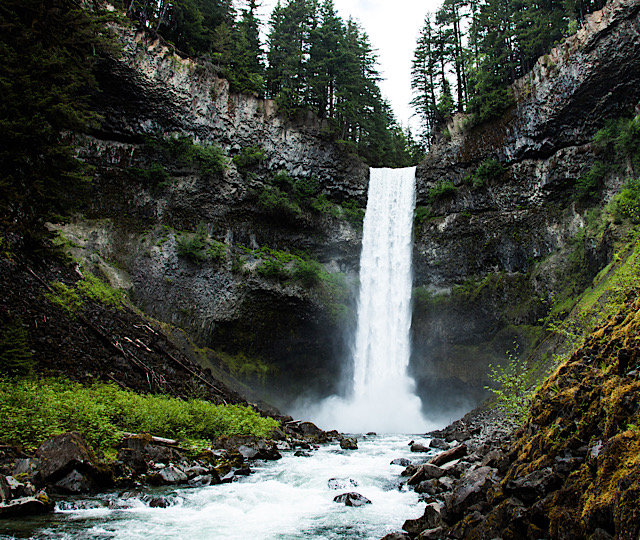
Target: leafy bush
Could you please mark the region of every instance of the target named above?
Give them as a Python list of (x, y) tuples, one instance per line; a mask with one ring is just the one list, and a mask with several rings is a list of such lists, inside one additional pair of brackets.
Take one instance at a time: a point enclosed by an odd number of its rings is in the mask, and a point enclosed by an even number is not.
[(358, 204), (356, 200), (346, 200), (341, 203), (344, 214), (347, 219), (353, 223), (362, 223), (364, 218), (365, 212)]
[(300, 178), (296, 180), (293, 184), (293, 191), (295, 195), (303, 199), (313, 197), (319, 192), (320, 188), (320, 184), (318, 180), (315, 176), (312, 176), (308, 178)]
[(259, 195), (259, 203), (265, 211), (275, 216), (282, 216), (290, 218), (299, 216), (302, 212), (301, 208), (296, 202), (292, 201), (288, 195), (277, 187), (267, 186), (263, 192)]
[(203, 176), (211, 176), (223, 172), (227, 166), (227, 159), (222, 150), (218, 145), (208, 144), (203, 145), (195, 144), (191, 138), (186, 136), (167, 136), (160, 138), (149, 138), (146, 144), (147, 148), (159, 152), (163, 157), (171, 159), (182, 165), (196, 165)]
[(248, 407), (236, 405), (218, 405), (199, 400), (184, 401), (164, 395), (142, 395), (119, 388), (112, 384), (98, 384), (88, 387), (62, 379), (40, 379), (14, 378), (0, 380), (0, 429), (6, 442), (23, 445), (30, 449), (35, 448), (46, 439), (63, 432), (78, 430), (94, 448), (105, 448), (119, 441), (122, 431), (148, 431), (154, 435), (196, 441), (216, 438), (222, 435), (253, 435), (259, 437), (268, 437), (279, 423), (271, 418), (263, 418)]
[(262, 148), (255, 146), (251, 146), (242, 149), (240, 153), (233, 157), (232, 159), (239, 171), (244, 172), (255, 167), (259, 166), (266, 157), (266, 152)]
[(195, 233), (183, 233), (176, 238), (176, 248), (178, 255), (188, 258), (198, 263), (203, 262), (207, 257), (205, 250), (208, 244), (202, 234)]
[(457, 193), (457, 188), (452, 181), (440, 180), (442, 181), (437, 182), (436, 185), (429, 190), (428, 197), (429, 201), (432, 203), (437, 200), (452, 197)]
[(171, 178), (167, 170), (161, 165), (157, 163), (154, 163), (147, 169), (135, 167), (131, 167), (127, 170), (131, 176), (155, 187), (158, 187), (167, 183)]
[(11, 375), (27, 375), (33, 372), (35, 366), (35, 362), (28, 341), (28, 333), (19, 319), (5, 327), (0, 334), (0, 373)]
[(327, 196), (324, 194), (320, 194), (311, 201), (310, 205), (312, 209), (318, 212), (336, 217), (341, 217), (341, 212), (338, 206), (334, 203), (328, 200)]
[(281, 281), (285, 281), (291, 277), (291, 273), (281, 261), (272, 259), (266, 259), (257, 267), (256, 272), (263, 277), (273, 278)]
[(416, 206), (414, 213), (414, 225), (419, 225), (428, 220), (431, 216), (431, 211), (429, 207), (421, 206)]
[(317, 261), (305, 260), (300, 260), (296, 262), (293, 272), (293, 277), (307, 287), (311, 287), (317, 284), (321, 279), (323, 270), (321, 265)]
[(602, 182), (604, 178), (609, 171), (610, 167), (601, 161), (596, 161), (589, 171), (576, 180), (575, 186), (576, 190), (576, 196), (581, 199), (591, 199), (595, 198), (602, 187)]
[(531, 387), (530, 380), (530, 374), (524, 362), (517, 357), (517, 345), (514, 352), (507, 351), (508, 363), (506, 367), (489, 365), (490, 370), (489, 377), (497, 386), (496, 388), (488, 386), (484, 387), (497, 397), (499, 406), (504, 410), (507, 420), (520, 426), (526, 420), (534, 391)]
[(466, 176), (464, 180), (467, 183), (471, 184), (475, 187), (482, 187), (491, 180), (502, 177), (507, 170), (505, 166), (495, 159), (487, 159), (482, 162), (472, 174)]
[(607, 208), (617, 220), (628, 219), (635, 224), (640, 223), (640, 178), (627, 182), (619, 194), (616, 195), (609, 204)]

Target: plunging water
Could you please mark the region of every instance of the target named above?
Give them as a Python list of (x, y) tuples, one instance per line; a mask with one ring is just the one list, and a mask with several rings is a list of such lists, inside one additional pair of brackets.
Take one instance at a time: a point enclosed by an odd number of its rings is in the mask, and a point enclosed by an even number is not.
[(360, 290), (358, 306), (358, 323), (353, 358), (352, 393), (346, 398), (333, 396), (324, 402), (317, 413), (312, 415), (319, 424), (327, 429), (333, 428), (347, 432), (417, 433), (430, 428), (421, 411), (421, 402), (414, 392), (414, 382), (407, 373), (410, 354), (411, 300), (412, 282), (412, 230), (415, 201), (415, 167), (400, 169), (371, 169), (367, 205), (363, 228), (362, 250), (360, 264)]

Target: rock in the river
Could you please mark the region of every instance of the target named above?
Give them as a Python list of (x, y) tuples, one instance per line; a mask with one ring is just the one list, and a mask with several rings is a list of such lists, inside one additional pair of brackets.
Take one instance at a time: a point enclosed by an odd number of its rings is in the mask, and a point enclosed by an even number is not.
[(111, 472), (105, 465), (101, 464), (90, 447), (77, 431), (59, 435), (46, 441), (37, 449), (36, 454), (40, 464), (39, 468), (45, 482), (52, 484), (60, 484), (59, 488), (75, 493), (79, 493), (112, 485), (113, 479)]
[(53, 510), (54, 504), (43, 491), (34, 497), (24, 497), (5, 502), (0, 503), (0, 518), (10, 518), (41, 514), (49, 512)]
[(187, 475), (175, 466), (170, 465), (161, 469), (156, 473), (148, 475), (148, 482), (155, 485), (170, 485), (186, 483), (188, 479)]
[(430, 451), (430, 449), (424, 445), (420, 443), (413, 443), (410, 448), (412, 452), (416, 452), (425, 453)]
[(391, 533), (386, 535), (380, 540), (410, 540), (410, 536), (406, 534), (402, 533)]
[(453, 460), (461, 458), (467, 454), (467, 446), (463, 444), (441, 453), (432, 458), (429, 462), (434, 465), (440, 466)]
[(4, 475), (0, 474), (0, 502), (9, 501), (12, 497), (11, 489), (7, 480)]
[(397, 458), (393, 460), (392, 460), (390, 464), (393, 465), (399, 465), (405, 467), (409, 467), (407, 466), (411, 465), (411, 461), (409, 459), (403, 458)]
[(468, 472), (455, 484), (453, 492), (446, 499), (447, 516), (461, 516), (472, 506), (484, 500), (489, 489), (499, 480), (497, 470), (489, 467), (480, 467), (476, 469)]
[(416, 485), (425, 480), (434, 479), (440, 478), (445, 475), (445, 471), (439, 467), (432, 464), (428, 463), (420, 466), (415, 474), (411, 476), (407, 483), (409, 485)]
[(333, 500), (338, 503), (343, 503), (347, 506), (351, 506), (356, 507), (362, 506), (366, 504), (371, 504), (371, 501), (357, 492), (349, 492), (336, 496)]
[(340, 446), (342, 449), (349, 450), (354, 450), (358, 449), (357, 440), (356, 438), (348, 438), (344, 437), (340, 442)]
[(448, 443), (443, 439), (437, 438), (432, 438), (429, 444), (429, 447), (432, 448), (443, 450), (448, 450), (450, 447)]
[(329, 489), (346, 489), (352, 487), (356, 487), (359, 485), (358, 481), (352, 478), (332, 478), (328, 480), (328, 485)]
[(410, 534), (413, 535), (419, 535), (423, 530), (432, 529), (438, 527), (442, 524), (442, 520), (440, 511), (440, 507), (438, 503), (431, 503), (426, 506), (423, 514), (424, 515), (416, 519), (406, 520), (402, 528)]

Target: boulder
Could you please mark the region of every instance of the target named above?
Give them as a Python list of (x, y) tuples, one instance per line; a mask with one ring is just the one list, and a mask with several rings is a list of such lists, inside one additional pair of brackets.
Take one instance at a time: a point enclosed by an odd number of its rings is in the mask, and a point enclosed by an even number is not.
[(57, 491), (69, 494), (79, 494), (97, 490), (101, 487), (93, 480), (93, 478), (89, 475), (74, 469), (53, 484)]
[(414, 487), (414, 491), (417, 493), (431, 495), (435, 495), (442, 492), (443, 489), (438, 479), (432, 479), (430, 480), (426, 480), (421, 482)]
[(359, 485), (358, 481), (352, 478), (332, 478), (328, 480), (328, 485), (329, 489), (335, 489), (333, 490), (342, 489), (346, 489), (352, 487), (356, 487)]
[(464, 457), (467, 453), (467, 447), (464, 443), (441, 453), (432, 458), (429, 462), (434, 465), (440, 466), (444, 464), (459, 458)]
[(211, 485), (220, 484), (221, 480), (219, 476), (214, 472), (210, 474), (200, 475), (193, 478), (188, 481), (188, 484), (193, 487), (203, 487)]
[(344, 438), (340, 441), (340, 445), (341, 449), (348, 450), (354, 450), (358, 449), (357, 440), (356, 438)]
[(416, 485), (425, 480), (433, 479), (437, 479), (445, 475), (445, 471), (438, 466), (428, 463), (420, 466), (414, 475), (410, 477), (406, 484), (411, 485)]
[(279, 451), (275, 443), (271, 442), (272, 441), (259, 440), (257, 444), (257, 454), (256, 458), (266, 460), (278, 460), (282, 458), (282, 455)]
[(411, 452), (414, 452), (425, 453), (430, 451), (430, 448), (429, 448), (424, 445), (420, 443), (412, 443), (410, 447)]
[(455, 518), (464, 514), (472, 506), (484, 500), (488, 491), (499, 479), (497, 474), (497, 470), (489, 467), (478, 467), (480, 468), (467, 472), (455, 485), (452, 493), (446, 498), (446, 505), (447, 515)]
[(182, 471), (173, 465), (169, 465), (161, 469), (157, 473), (149, 474), (148, 479), (149, 483), (156, 485), (172, 485), (186, 483), (188, 479), (187, 475)]
[(562, 478), (558, 475), (549, 467), (535, 471), (521, 478), (508, 482), (503, 486), (503, 490), (506, 495), (512, 495), (528, 505), (543, 497), (551, 491), (559, 487), (562, 482)]
[[(112, 486), (113, 478), (110, 470), (98, 460), (91, 448), (76, 431), (59, 435), (44, 442), (36, 451), (36, 457), (38, 458), (40, 471), (45, 482), (51, 484), (55, 484), (59, 481), (63, 481), (61, 485), (68, 485), (88, 490)], [(83, 481), (75, 482), (82, 476)], [(77, 472), (69, 477), (72, 471)], [(72, 491), (76, 494), (81, 491)]]
[(411, 535), (415, 536), (428, 529), (432, 529), (441, 526), (442, 521), (439, 503), (431, 503), (426, 506), (423, 515), (416, 519), (406, 520), (402, 528)]
[(39, 464), (38, 460), (33, 458), (17, 458), (11, 471), (11, 475), (16, 478), (20, 476), (22, 480), (27, 480), (35, 485), (42, 485), (42, 476), (39, 470), (38, 471)]
[(366, 504), (371, 504), (370, 500), (358, 493), (354, 492), (347, 492), (349, 493), (344, 493), (335, 497), (332, 501), (339, 503), (343, 503), (347, 506), (351, 506), (356, 507), (362, 506)]
[(246, 459), (253, 459), (258, 455), (258, 451), (256, 448), (244, 445), (240, 445), (237, 449), (240, 454)]
[(12, 499), (12, 491), (8, 481), (4, 475), (0, 474), (0, 502), (7, 502)]
[(403, 458), (397, 458), (393, 460), (392, 460), (390, 464), (393, 465), (399, 465), (405, 467), (411, 465), (411, 461), (409, 459)]
[(450, 447), (448, 443), (443, 439), (437, 438), (432, 438), (429, 444), (429, 447), (432, 448), (443, 450), (448, 450)]
[(301, 422), (297, 427), (304, 437), (319, 442), (326, 442), (327, 438), (327, 434), (319, 428), (314, 424), (310, 422)]
[(294, 456), (299, 457), (311, 457), (311, 454), (303, 450), (297, 450), (294, 454)]
[(400, 533), (396, 532), (397, 533), (391, 533), (384, 536), (381, 540), (410, 540), (410, 536), (404, 533)]
[(445, 537), (444, 528), (442, 527), (436, 527), (438, 528), (428, 529), (423, 531), (417, 536), (418, 540), (440, 540)]
[(33, 497), (24, 497), (5, 502), (0, 503), (0, 518), (13, 518), (41, 514), (53, 511), (55, 505), (44, 492), (41, 492)]

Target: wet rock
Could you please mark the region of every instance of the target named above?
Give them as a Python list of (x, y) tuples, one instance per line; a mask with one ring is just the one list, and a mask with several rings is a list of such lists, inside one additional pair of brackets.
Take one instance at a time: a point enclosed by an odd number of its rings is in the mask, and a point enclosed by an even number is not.
[(429, 463), (421, 465), (413, 476), (411, 476), (407, 482), (408, 485), (416, 485), (425, 480), (433, 479), (437, 479), (445, 475), (445, 471), (438, 467)]
[(405, 467), (411, 465), (411, 461), (409, 459), (403, 458), (397, 458), (393, 460), (392, 460), (390, 464), (393, 465), (399, 465)]
[(442, 523), (439, 503), (431, 503), (426, 506), (422, 516), (416, 519), (406, 520), (402, 527), (406, 531), (411, 535), (419, 535), (422, 531), (439, 527)]
[(423, 531), (417, 536), (418, 540), (441, 540), (444, 536), (444, 527), (436, 527), (438, 528), (428, 529)]
[(5, 476), (0, 474), (0, 502), (8, 501), (12, 499), (12, 491), (8, 482)]
[(193, 478), (188, 481), (188, 484), (193, 487), (203, 487), (211, 485), (220, 484), (222, 479), (214, 472), (210, 474), (200, 475)]
[(258, 450), (256, 448), (245, 446), (247, 445), (240, 445), (237, 450), (245, 459), (251, 459), (255, 458), (258, 454)]
[(311, 457), (311, 454), (303, 450), (297, 450), (294, 454), (294, 456), (299, 457)]
[(395, 533), (391, 533), (384, 536), (381, 540), (410, 540), (410, 536), (404, 533), (401, 533), (397, 532)]
[(265, 460), (278, 460), (282, 458), (282, 456), (276, 447), (275, 443), (262, 440), (257, 441), (257, 454), (255, 458)]
[(445, 440), (437, 438), (432, 438), (429, 444), (429, 447), (432, 448), (443, 450), (448, 450), (450, 447), (448, 443)]
[(524, 477), (506, 483), (503, 487), (505, 495), (511, 495), (519, 499), (527, 505), (531, 504), (559, 486), (563, 480), (549, 467), (544, 469), (535, 471)]
[(340, 441), (340, 445), (341, 449), (348, 450), (354, 450), (358, 449), (357, 440), (356, 438), (344, 438)]
[(429, 462), (434, 465), (440, 466), (444, 464), (459, 458), (464, 457), (467, 453), (467, 447), (464, 443), (441, 453), (432, 458)]
[(504, 454), (500, 449), (495, 449), (488, 452), (482, 460), (481, 462), (481, 466), (488, 466), (497, 469), (504, 458)]
[(410, 448), (411, 452), (421, 453), (425, 453), (430, 451), (430, 448), (427, 447), (420, 443), (413, 443)]
[(88, 475), (74, 469), (65, 476), (53, 484), (56, 490), (64, 493), (75, 494), (85, 493), (99, 489), (99, 485)]
[(153, 485), (172, 485), (186, 483), (188, 479), (187, 475), (182, 471), (173, 465), (169, 465), (157, 472), (148, 476), (148, 482)]
[(191, 465), (191, 466), (183, 468), (182, 467), (182, 471), (186, 474), (189, 479), (193, 478), (197, 476), (205, 475), (210, 473), (210, 469), (199, 465)]
[(343, 503), (347, 506), (351, 506), (356, 507), (362, 506), (366, 504), (371, 504), (371, 501), (357, 492), (349, 492), (337, 496), (332, 500), (337, 503)]
[(356, 487), (359, 485), (358, 481), (352, 478), (332, 478), (328, 480), (328, 485), (329, 489), (335, 490), (340, 489), (347, 489), (351, 487)]
[(0, 503), (0, 518), (9, 518), (22, 517), (32, 515), (36, 515), (51, 512), (54, 508), (54, 503), (43, 491), (34, 497), (24, 497), (5, 502)]
[(162, 496), (157, 496), (152, 498), (149, 502), (149, 507), (154, 508), (167, 508), (172, 506), (172, 502), (166, 497)]
[(442, 492), (443, 488), (438, 479), (432, 479), (430, 480), (426, 480), (421, 482), (414, 487), (414, 491), (417, 493), (431, 495), (435, 495)]
[[(36, 456), (39, 461), (39, 468), (45, 482), (55, 484), (61, 481), (62, 489), (83, 489), (88, 490), (100, 487), (106, 487), (114, 484), (111, 472), (106, 466), (100, 463), (92, 450), (78, 432), (72, 432), (56, 436), (42, 444), (36, 451)], [(71, 491), (77, 493), (81, 491)]]
[(472, 506), (484, 500), (488, 491), (498, 480), (497, 470), (489, 467), (480, 467), (465, 474), (455, 485), (452, 493), (446, 499), (446, 504), (447, 516), (458, 517), (462, 515)]
[(327, 434), (321, 429), (311, 422), (302, 422), (298, 425), (298, 429), (302, 434), (306, 438), (311, 439), (317, 442), (326, 442), (327, 438)]
[(20, 476), (22, 480), (27, 480), (36, 485), (42, 485), (42, 475), (38, 469), (39, 463), (37, 459), (31, 458), (17, 458), (10, 474), (14, 477)]
[(410, 464), (401, 472), (401, 476), (412, 476), (417, 472), (419, 467), (418, 465)]

